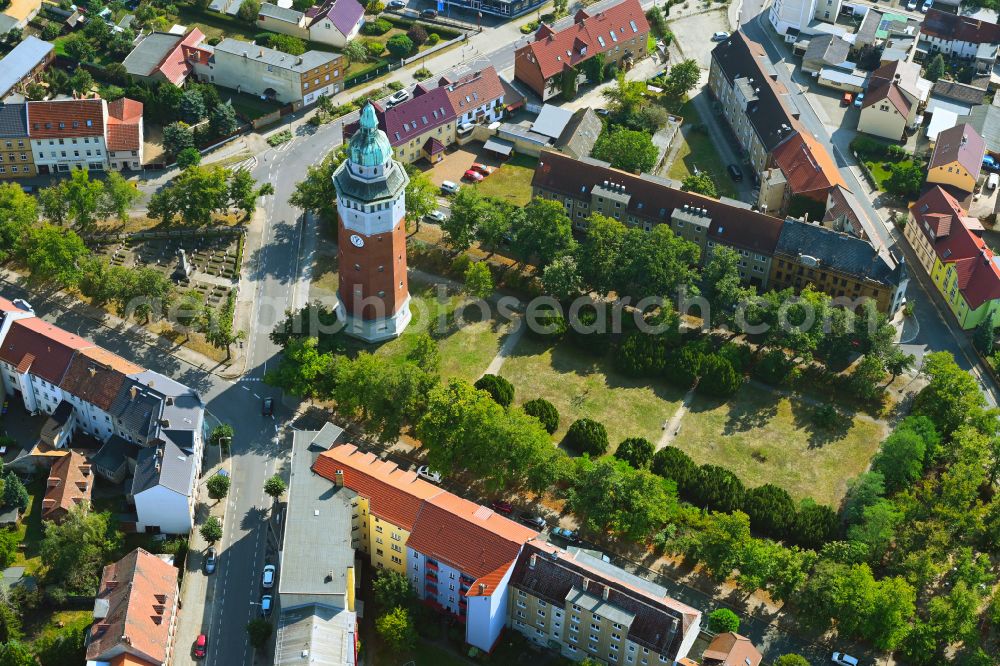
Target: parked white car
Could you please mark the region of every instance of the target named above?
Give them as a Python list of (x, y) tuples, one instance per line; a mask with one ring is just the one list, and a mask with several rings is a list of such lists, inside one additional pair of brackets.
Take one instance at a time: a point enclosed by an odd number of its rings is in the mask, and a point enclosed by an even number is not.
[(410, 98), (410, 93), (405, 89), (401, 89), (388, 98), (386, 103), (387, 107), (392, 107), (402, 103)]
[(724, 41), (729, 38), (730, 34), (724, 31), (713, 32), (712, 41), (719, 42)]
[(443, 181), (440, 187), (441, 191), (446, 194), (456, 194), (461, 186), (451, 181), (445, 180), (447, 181)]
[(269, 589), (273, 587), (276, 570), (275, 565), (269, 564), (264, 566), (262, 577), (262, 588)]
[(859, 660), (855, 657), (839, 652), (834, 652), (832, 656), (832, 662), (844, 666), (859, 666)]
[(933, 5), (933, 4), (932, 0), (926, 0), (922, 7), (921, 8), (921, 12), (926, 14), (929, 10)]
[(417, 468), (416, 473), (417, 475), (426, 480), (435, 483), (440, 483), (442, 479), (442, 475), (438, 472), (432, 470), (426, 465), (422, 465)]

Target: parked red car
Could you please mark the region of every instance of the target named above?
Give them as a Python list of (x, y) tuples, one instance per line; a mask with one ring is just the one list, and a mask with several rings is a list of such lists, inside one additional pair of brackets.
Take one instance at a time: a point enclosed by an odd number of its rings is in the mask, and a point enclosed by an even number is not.
[(479, 163), (473, 163), (470, 168), (470, 170), (476, 171), (486, 177), (492, 174), (497, 168)]
[(207, 636), (204, 634), (200, 634), (197, 638), (194, 645), (193, 656), (198, 659), (202, 659), (205, 658), (207, 651)]
[(474, 182), (481, 182), (484, 178), (483, 173), (470, 169), (465, 172), (464, 177), (468, 180)]
[(509, 502), (503, 501), (493, 501), (490, 505), (493, 510), (499, 513), (507, 515), (511, 514), (513, 511), (513, 507)]

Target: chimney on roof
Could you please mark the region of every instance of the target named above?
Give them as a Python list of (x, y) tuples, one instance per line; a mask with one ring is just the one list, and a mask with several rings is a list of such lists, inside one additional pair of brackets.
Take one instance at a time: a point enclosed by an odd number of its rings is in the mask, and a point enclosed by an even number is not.
[(97, 370), (95, 366), (91, 365), (89, 368), (89, 372), (91, 377), (95, 377), (97, 373)]
[(334, 485), (337, 487), (344, 487), (344, 472), (341, 468), (335, 471)]
[(590, 582), (590, 578), (584, 577), (582, 581), (582, 587), (583, 591), (587, 591), (588, 586)]
[(487, 587), (485, 583), (479, 583), (478, 586), (478, 591), (480, 595), (485, 594), (486, 587)]
[(537, 561), (537, 554), (532, 554), (529, 559), (529, 567), (530, 569), (534, 569), (536, 565)]
[(130, 395), (130, 400), (134, 400), (136, 398), (137, 394), (137, 388), (136, 386), (132, 386), (129, 391)]
[(607, 602), (609, 595), (609, 589), (610, 589), (608, 585), (603, 586), (602, 595), (602, 599)]

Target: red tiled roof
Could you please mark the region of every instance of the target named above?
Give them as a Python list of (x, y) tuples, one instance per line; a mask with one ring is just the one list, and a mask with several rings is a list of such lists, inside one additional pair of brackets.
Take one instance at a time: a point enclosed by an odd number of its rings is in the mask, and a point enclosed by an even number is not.
[(866, 109), (884, 100), (890, 102), (904, 119), (908, 116), (910, 108), (910, 102), (895, 83), (889, 82), (882, 82), (869, 88), (863, 100), (862, 108)]
[(460, 571), (478, 579), (493, 573), (499, 568), (512, 563), (525, 542), (537, 536), (537, 532), (502, 516), (491, 509), (446, 492), (426, 500), (419, 512), (407, 545), (429, 557), (445, 562)]
[(143, 104), (137, 101), (125, 98), (108, 103), (107, 134), (106, 142), (109, 151), (137, 151), (140, 147), (140, 129), (143, 117)]
[(193, 28), (175, 48), (170, 51), (158, 68), (165, 78), (176, 86), (180, 86), (191, 72), (192, 67), (185, 57), (184, 47), (194, 47), (198, 45), (205, 39), (205, 35), (197, 28)]
[(466, 597), (490, 596), (495, 592), (502, 580), (506, 575), (511, 566), (512, 562), (505, 562), (492, 572), (478, 578), (472, 585), (465, 595)]
[(28, 361), (27, 357), (32, 356), (30, 363), (30, 372), (52, 384), (59, 385), (71, 362), (75, 351), (95, 346), (90, 342), (63, 330), (36, 317), (29, 317), (13, 323), (0, 348), (0, 359), (20, 369), (23, 361)]
[(17, 306), (11, 301), (5, 298), (0, 297), (0, 311), (5, 312), (23, 312), (23, 310)]
[(785, 177), (792, 194), (812, 194), (816, 197), (825, 198), (827, 191), (834, 186), (847, 186), (828, 152), (808, 134), (800, 132), (776, 148), (773, 154), (775, 160)]
[(100, 99), (83, 99), (81, 100), (64, 100), (32, 101), (27, 103), (28, 130), (30, 138), (57, 138), (99, 136), (104, 135), (104, 102)]
[(758, 666), (762, 660), (762, 655), (748, 638), (732, 632), (726, 632), (716, 636), (702, 655), (706, 666), (712, 665), (731, 666)]
[[(960, 224), (962, 219), (966, 218), (968, 214), (955, 198), (939, 186), (934, 186), (910, 206), (910, 211), (919, 227), (932, 243), (937, 239), (948, 236), (952, 228), (952, 224), (956, 222)], [(923, 224), (927, 224), (930, 228), (930, 234)]]
[(457, 114), (452, 106), (446, 90), (442, 88), (435, 88), (423, 93), (415, 90), (413, 98), (394, 107), (383, 109), (378, 102), (373, 105), (381, 127), (394, 147), (404, 144), (415, 137), (454, 120)]
[(959, 16), (955, 14), (942, 11), (936, 8), (931, 8), (926, 15), (921, 26), (921, 34), (945, 40), (953, 40), (974, 43), (1000, 43), (1000, 26), (967, 16)]
[(630, 196), (626, 211), (628, 215), (656, 223), (669, 223), (672, 211), (685, 205), (706, 210), (712, 221), (708, 233), (710, 240), (769, 255), (773, 254), (781, 232), (783, 220), (736, 205), (691, 192), (685, 192), (674, 188), (663, 182), (604, 166), (593, 160), (578, 160), (561, 153), (542, 151), (532, 181), (532, 187), (546, 190), (590, 203), (590, 189), (606, 180), (622, 185)]
[(105, 411), (110, 411), (112, 403), (127, 379), (126, 375), (142, 372), (142, 368), (98, 347), (81, 350), (75, 354), (60, 384), (61, 389)]
[(967, 123), (962, 123), (939, 133), (928, 167), (930, 169), (957, 163), (966, 169), (973, 179), (978, 179), (982, 166), (982, 161), (985, 154), (985, 142), (975, 129)]
[(332, 481), (337, 481), (337, 470), (344, 470), (343, 484), (369, 500), (369, 510), (373, 514), (411, 532), (423, 501), (443, 492), (440, 488), (417, 477), (414, 472), (403, 472), (394, 463), (379, 460), (374, 454), (360, 452), (352, 445), (344, 444), (324, 452), (317, 457), (313, 467), (314, 472)]
[(496, 99), (503, 99), (505, 92), (497, 72), (493, 66), (489, 66), (482, 70), (469, 74), (454, 81), (450, 80), (446, 77), (442, 77), (439, 82), (439, 86), (445, 89), (456, 115), (460, 116), (471, 109), (480, 107)]
[[(547, 79), (560, 72), (567, 66), (573, 67), (599, 53), (611, 51), (622, 42), (647, 33), (650, 29), (639, 0), (624, 0), (624, 1), (592, 16), (584, 12), (577, 14), (573, 25), (555, 33), (547, 26), (543, 25), (535, 34), (535, 40), (522, 48), (529, 49), (539, 66), (543, 78)], [(586, 46), (586, 52), (581, 54), (580, 45)], [(639, 48), (645, 50), (645, 42)]]
[(86, 655), (88, 660), (106, 660), (108, 654), (122, 648), (134, 655), (150, 659), (155, 663), (165, 663), (171, 638), (170, 631), (176, 601), (178, 569), (141, 548), (137, 548), (118, 561), (104, 568), (97, 596), (98, 600), (106, 601), (108, 608), (106, 618), (96, 620), (89, 630), (90, 636)]
[(42, 506), (42, 520), (52, 518), (54, 514), (68, 511), (77, 504), (90, 502), (94, 478), (89, 464), (84, 457), (74, 451), (70, 451), (55, 462), (50, 470)]
[(432, 138), (428, 138), (423, 147), (423, 150), (427, 152), (428, 154), (433, 155), (444, 151), (444, 145), (434, 137), (430, 137)]

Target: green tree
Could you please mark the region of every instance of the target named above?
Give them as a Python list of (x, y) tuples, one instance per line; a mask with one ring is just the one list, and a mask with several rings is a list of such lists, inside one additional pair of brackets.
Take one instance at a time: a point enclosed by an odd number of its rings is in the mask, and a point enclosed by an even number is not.
[(134, 182), (127, 181), (117, 170), (108, 173), (103, 182), (103, 188), (97, 201), (96, 214), (104, 220), (114, 217), (120, 222), (124, 222), (128, 219), (130, 210), (142, 196)]
[(513, 238), (512, 247), (515, 253), (523, 260), (536, 259), (542, 269), (562, 254), (572, 250), (574, 245), (571, 222), (560, 202), (535, 197), (526, 207), (523, 215), (516, 218), (512, 227)]
[(793, 653), (789, 653), (780, 656), (774, 661), (774, 666), (810, 666), (809, 661), (800, 655)]
[(537, 418), (541, 423), (547, 432), (551, 435), (558, 429), (559, 421), (559, 414), (557, 408), (550, 402), (542, 398), (537, 398), (524, 403), (522, 406), (523, 411), (528, 415)]
[(711, 308), (709, 319), (713, 325), (718, 325), (729, 320), (741, 300), (750, 294), (742, 288), (739, 273), (739, 255), (735, 250), (723, 245), (716, 245), (702, 270), (702, 294)]
[[(273, 627), (270, 622), (262, 618), (255, 618), (248, 622), (246, 628), (250, 645), (257, 651), (263, 652), (265, 650), (273, 632)], [(240, 12), (242, 14), (242, 9), (249, 3), (257, 2), (257, 0), (246, 0), (245, 4), (241, 5)]]
[(92, 44), (85, 38), (83, 34), (75, 33), (66, 38), (63, 44), (64, 52), (70, 57), (81, 62), (92, 62), (96, 56), (96, 50)]
[(28, 491), (18, 477), (12, 470), (8, 470), (3, 479), (3, 506), (8, 507), (16, 507), (22, 514), (28, 507), (30, 497)]
[(638, 227), (628, 229), (625, 236), (614, 290), (621, 297), (630, 296), (637, 300), (649, 296), (672, 296), (680, 286), (694, 284), (697, 273), (693, 267), (699, 263), (699, 247), (693, 243), (675, 235), (667, 224), (656, 225), (650, 233)]
[(513, 401), (515, 390), (513, 385), (506, 379), (500, 376), (493, 374), (484, 374), (480, 379), (475, 382), (474, 387), (477, 389), (486, 391), (495, 402), (504, 407), (509, 407)]
[(34, 644), (34, 649), (41, 666), (63, 666), (69, 664), (86, 663), (86, 648), (87, 628), (78, 626), (70, 625), (55, 631), (50, 631), (43, 634)]
[(884, 499), (880, 499), (863, 509), (860, 523), (853, 525), (848, 529), (847, 536), (849, 540), (864, 544), (868, 550), (870, 560), (876, 563), (880, 562), (885, 555), (895, 537), (896, 529), (903, 520), (903, 513), (897, 509), (893, 503)]
[(304, 54), (307, 49), (305, 41), (295, 36), (280, 34), (268, 34), (268, 41), (271, 48), (278, 50), (293, 56), (298, 56)]
[(256, 209), (258, 197), (274, 193), (274, 185), (268, 182), (258, 187), (256, 182), (248, 169), (239, 169), (228, 174), (229, 180), (229, 198), (232, 206), (243, 212), (245, 220), (252, 217)]
[(368, 61), (369, 55), (364, 43), (356, 39), (347, 42), (343, 49), (342, 54), (348, 61), (347, 66), (351, 63), (363, 63)]
[(721, 513), (712, 513), (703, 530), (693, 536), (689, 547), (695, 556), (702, 564), (710, 575), (717, 580), (724, 580), (739, 564), (740, 554), (751, 539), (749, 518), (742, 511), (735, 511), (731, 514)]
[(684, 177), (682, 184), (682, 190), (698, 193), (713, 198), (719, 198), (718, 190), (715, 183), (710, 174), (706, 171), (702, 171), (696, 174), (690, 174)]
[(716, 397), (730, 397), (742, 386), (744, 378), (742, 374), (738, 373), (729, 360), (717, 354), (707, 354), (700, 367), (701, 377), (697, 386), (698, 391)]
[(308, 166), (306, 179), (296, 184), (295, 190), (289, 198), (289, 203), (306, 211), (314, 214), (328, 224), (335, 224), (337, 218), (336, 207), (337, 195), (332, 179), (334, 171), (343, 161), (346, 157), (346, 152), (342, 149), (330, 152), (319, 165)]
[(582, 283), (576, 261), (572, 256), (566, 255), (557, 258), (545, 267), (542, 273), (542, 284), (545, 292), (561, 301), (567, 301), (579, 295), (582, 289)]
[(116, 530), (110, 513), (89, 511), (83, 504), (72, 507), (61, 523), (45, 522), (40, 552), (44, 580), (71, 593), (95, 594), (99, 580), (101, 568), (122, 543), (122, 536)]
[(491, 273), (487, 262), (470, 262), (464, 274), (464, 291), (470, 296), (479, 299), (485, 300), (493, 293), (494, 287)]
[(216, 516), (210, 516), (201, 527), (199, 530), (200, 534), (207, 542), (212, 543), (218, 541), (222, 538), (223, 534), (222, 524)]
[(725, 608), (718, 608), (710, 613), (708, 617), (708, 631), (715, 633), (734, 632), (738, 631), (740, 624), (739, 616), (729, 609)]
[(624, 461), (613, 458), (594, 459), (582, 458), (576, 461), (576, 472), (571, 486), (567, 493), (567, 506), (575, 513), (583, 518), (585, 527), (596, 533), (609, 533), (635, 541), (642, 540), (661, 528), (678, 509), (675, 489), (673, 484), (645, 470), (636, 470)]
[(746, 491), (741, 481), (729, 470), (718, 466), (705, 464), (699, 468), (699, 481), (692, 489), (692, 500), (696, 505), (711, 508), (716, 510), (729, 512), (742, 508)]
[(688, 491), (699, 479), (699, 470), (697, 466), (689, 456), (681, 450), (673, 446), (667, 446), (660, 449), (654, 454), (650, 469), (655, 473), (665, 478), (673, 480), (676, 484), (679, 491), (682, 495), (686, 495)]
[(406, 169), (410, 179), (405, 191), (405, 205), (407, 220), (417, 221), (417, 228), (419, 229), (420, 220), (437, 208), (437, 189), (425, 172), (408, 165)]
[(260, 0), (244, 0), (237, 12), (237, 16), (242, 20), (252, 25), (256, 23), (261, 8), (261, 4)]
[(603, 131), (594, 146), (592, 153), (593, 157), (610, 163), (612, 167), (631, 172), (648, 172), (655, 166), (659, 156), (659, 152), (648, 133), (622, 128)]
[(642, 81), (628, 81), (623, 73), (618, 75), (615, 85), (603, 89), (602, 94), (608, 102), (609, 111), (619, 117), (634, 115), (644, 103), (646, 90), (646, 84)]
[(275, 474), (268, 478), (264, 486), (264, 492), (276, 501), (285, 493), (287, 487), (283, 479), (277, 474)]
[(12, 640), (0, 646), (0, 666), (37, 666), (36, 658), (29, 644), (23, 643), (17, 640)]
[(664, 93), (677, 107), (682, 102), (689, 92), (697, 86), (700, 75), (700, 69), (696, 61), (692, 59), (687, 59), (671, 67), (669, 74), (665, 82)]
[(883, 441), (873, 463), (873, 470), (882, 475), (887, 492), (891, 494), (907, 487), (923, 475), (926, 450), (926, 444), (919, 434), (907, 429), (898, 429)]
[(207, 481), (206, 486), (208, 490), (209, 497), (217, 502), (227, 496), (230, 488), (230, 477), (219, 474), (215, 474)]
[(481, 212), (486, 204), (482, 197), (474, 188), (464, 187), (459, 190), (451, 201), (451, 214), (441, 224), (442, 231), (446, 242), (458, 251), (463, 251), (469, 248), (475, 239), (475, 235)]
[(264, 381), (288, 392), (293, 395), (304, 398), (316, 398), (329, 397), (333, 391), (329, 381), (333, 365), (333, 357), (328, 353), (320, 353), (317, 346), (319, 341), (313, 337), (290, 339), (277, 366), (266, 372)]
[(186, 123), (178, 121), (167, 125), (163, 129), (163, 146), (168, 156), (175, 158), (184, 150), (188, 148), (195, 148), (194, 135), (193, 129)]
[(149, 215), (170, 224), (178, 214), (186, 225), (204, 225), (210, 223), (214, 215), (228, 211), (231, 191), (229, 184), (230, 171), (217, 166), (192, 166), (179, 173), (168, 185), (157, 192), (151, 197), (149, 205)]
[(626, 462), (636, 469), (648, 469), (651, 463), (655, 452), (655, 445), (647, 439), (640, 437), (632, 437), (624, 440), (619, 444), (614, 454), (615, 457)]
[(945, 72), (945, 64), (943, 55), (941, 53), (937, 53), (930, 61), (927, 66), (924, 75), (924, 77), (933, 82), (936, 82)]
[(227, 442), (230, 444), (234, 435), (234, 431), (231, 425), (222, 423), (213, 428), (209, 436), (209, 443), (212, 445), (221, 445)]
[(886, 191), (897, 196), (909, 199), (913, 199), (918, 196), (924, 180), (924, 172), (921, 167), (912, 163), (905, 162), (892, 165), (891, 174), (884, 184)]
[(12, 182), (0, 183), (0, 262), (5, 261), (17, 252), (29, 228), (37, 222), (38, 214), (37, 200), (33, 196), (26, 194), (20, 186)]
[(743, 508), (750, 518), (754, 526), (763, 533), (774, 538), (784, 538), (789, 534), (795, 523), (796, 515), (795, 504), (787, 491), (773, 484), (768, 483), (746, 490)]
[(192, 166), (196, 166), (200, 164), (201, 160), (201, 154), (195, 147), (188, 147), (179, 152), (176, 157), (176, 164), (182, 170)]
[(79, 67), (70, 78), (69, 85), (73, 91), (82, 96), (88, 96), (94, 86), (94, 79), (90, 72), (80, 67)]
[(79, 262), (89, 253), (81, 238), (71, 230), (61, 228), (51, 224), (44, 224), (27, 229), (23, 241), (23, 252), (25, 262), (30, 272), (31, 280), (37, 282), (51, 282), (63, 287), (70, 287), (76, 285), (81, 277)]
[(396, 653), (411, 649), (416, 644), (417, 634), (411, 614), (406, 608), (396, 607), (380, 615), (375, 621), (376, 631), (389, 648)]
[(414, 43), (406, 34), (398, 34), (389, 38), (386, 43), (386, 47), (393, 56), (399, 59), (405, 58), (413, 52), (414, 48)]
[(875, 503), (885, 495), (885, 477), (877, 470), (864, 473), (853, 479), (849, 480), (847, 494), (844, 500), (842, 513), (845, 521), (850, 524), (856, 523), (861, 520), (865, 508)]
[(184, 93), (180, 101), (179, 112), (183, 121), (191, 125), (198, 123), (207, 117), (208, 111), (200, 90), (196, 88), (189, 88)]
[(14, 562), (20, 545), (20, 541), (17, 531), (6, 529), (0, 530), (0, 564), (5, 568), (11, 566)]
[(622, 257), (625, 252), (627, 229), (620, 221), (595, 213), (589, 216), (586, 226), (586, 234), (575, 253), (582, 280), (592, 290), (604, 295), (614, 290), (617, 285)]
[(810, 499), (801, 500), (798, 510), (794, 530), (795, 537), (798, 543), (808, 548), (820, 548), (826, 543), (834, 539), (840, 528), (838, 516), (829, 506), (821, 505)]
[(929, 383), (918, 395), (914, 403), (913, 414), (928, 416), (942, 437), (948, 438), (961, 426), (981, 412), (985, 405), (985, 400), (974, 377), (959, 367), (950, 353), (944, 352), (936, 352), (927, 355), (924, 360), (923, 371), (930, 379)]
[(234, 109), (231, 104), (220, 104), (211, 111), (209, 119), (209, 124), (210, 130), (214, 136), (219, 137), (228, 136), (236, 132), (239, 126), (239, 122)]
[(395, 571), (381, 570), (372, 582), (372, 589), (376, 600), (381, 608), (386, 609), (401, 607), (408, 608), (416, 599), (416, 594), (406, 575)]
[(564, 438), (564, 442), (567, 447), (582, 454), (585, 453), (595, 457), (602, 455), (606, 452), (609, 444), (605, 425), (595, 420), (587, 418), (579, 418), (571, 424)]

